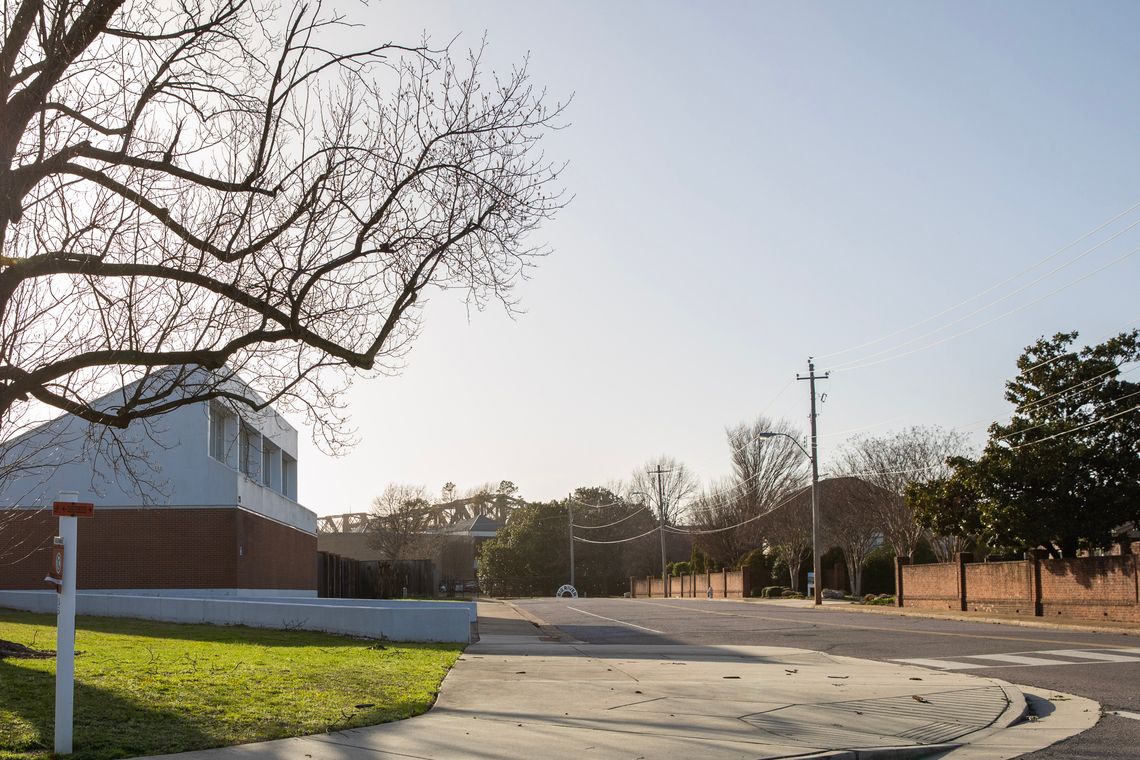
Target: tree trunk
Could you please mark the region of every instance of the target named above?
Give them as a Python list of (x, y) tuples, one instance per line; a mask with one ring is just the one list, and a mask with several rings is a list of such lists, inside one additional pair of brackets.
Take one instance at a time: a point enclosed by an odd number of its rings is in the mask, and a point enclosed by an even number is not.
[(798, 586), (798, 581), (799, 571), (803, 563), (801, 558), (797, 561), (787, 560), (785, 564), (787, 565), (789, 571), (790, 581), (790, 586), (793, 591), (799, 591)]

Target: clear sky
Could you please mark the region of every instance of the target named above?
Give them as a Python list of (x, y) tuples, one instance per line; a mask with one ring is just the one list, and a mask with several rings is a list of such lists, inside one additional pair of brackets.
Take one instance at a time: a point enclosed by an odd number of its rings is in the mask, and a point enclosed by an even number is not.
[[(619, 480), (658, 454), (674, 456), (708, 483), (730, 472), (724, 428), (766, 413), (807, 426), (808, 384), (793, 380), (811, 354), (832, 378), (821, 384), (821, 470), (853, 432), (880, 434), (911, 425), (938, 425), (972, 431), (980, 443), (986, 423), (1009, 416), (1001, 393), (1019, 352), (1041, 335), (1079, 329), (1084, 345), (1140, 323), (1140, 229), (1140, 209), (1027, 273), (1022, 272), (1140, 201), (1140, 105), (1134, 76), (1140, 68), (1140, 6), (1130, 3), (434, 2), (391, 0), (374, 6), (346, 5), (362, 41), (415, 40), (422, 31), (461, 50), (487, 39), (490, 63), (503, 70), (529, 53), (532, 76), (555, 100), (573, 95), (568, 128), (548, 137), (547, 153), (570, 162), (562, 178), (575, 200), (542, 233), (554, 252), (517, 291), (527, 312), (514, 322), (499, 310), (471, 314), (446, 294), (427, 306), (424, 329), (401, 376), (358, 382), (347, 399), (361, 442), (347, 457), (331, 460), (308, 443), (302, 448), (300, 500), (321, 515), (363, 510), (388, 482), (465, 488), (509, 478), (527, 499), (559, 498), (575, 487)], [(830, 356), (930, 319), (881, 343)], [(1123, 234), (1049, 276), (1045, 276), (1121, 230)], [(994, 286), (989, 293), (941, 316), (934, 316)]]

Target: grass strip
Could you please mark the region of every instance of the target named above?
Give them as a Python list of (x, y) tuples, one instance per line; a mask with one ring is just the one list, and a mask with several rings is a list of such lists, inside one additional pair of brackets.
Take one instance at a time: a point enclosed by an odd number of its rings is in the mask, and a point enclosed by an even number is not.
[[(307, 631), (285, 631), (237, 626), (190, 625), (126, 619), (83, 617), (77, 619), (74, 752), (75, 760), (96, 760), (168, 753), (303, 735), (381, 723), (420, 715), (432, 705), (442, 680), (462, 650), (462, 645), (379, 642)], [(0, 659), (0, 760), (30, 760), (52, 757), (55, 660)], [(36, 649), (55, 649), (55, 616), (0, 610), (0, 638)]]

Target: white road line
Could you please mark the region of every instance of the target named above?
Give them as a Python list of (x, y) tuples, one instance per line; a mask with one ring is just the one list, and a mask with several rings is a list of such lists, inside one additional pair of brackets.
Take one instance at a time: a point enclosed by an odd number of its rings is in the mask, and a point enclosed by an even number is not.
[(1028, 665), (1033, 666), (1079, 664), (1064, 661), (1014, 654), (979, 654), (977, 655), (965, 655), (971, 659), (980, 659), (998, 662), (1005, 664)]
[(900, 663), (944, 670), (956, 670), (975, 669), (989, 667), (989, 665), (972, 663), (966, 663), (950, 660), (918, 658), (908, 658), (906, 659), (895, 659), (891, 661)]
[(570, 606), (567, 606), (567, 608), (584, 614), (612, 622), (646, 631), (659, 634), (663, 634), (664, 632), (635, 624), (603, 616)]
[(1114, 711), (1109, 711), (1108, 714), (1140, 721), (1140, 714), (1134, 712), (1119, 710)]
[[(953, 658), (917, 658), (891, 659), (894, 662), (944, 670), (961, 670), (1002, 667), (1080, 665), (1140, 662), (1140, 648), (1083, 649), (1038, 650), (1014, 653), (957, 655)], [(984, 663), (969, 662), (969, 660), (984, 660)], [(1051, 659), (1055, 657), (1068, 659)]]
[(1039, 654), (1091, 660), (1102, 662), (1140, 662), (1140, 655), (1121, 655), (1108, 650), (1085, 650), (1063, 649), (1061, 650), (1047, 650), (1039, 652)]

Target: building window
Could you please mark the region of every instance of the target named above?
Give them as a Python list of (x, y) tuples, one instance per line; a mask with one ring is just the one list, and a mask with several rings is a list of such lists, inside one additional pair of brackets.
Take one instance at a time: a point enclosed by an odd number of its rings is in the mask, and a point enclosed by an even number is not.
[(223, 463), (227, 462), (227, 448), (226, 444), (228, 421), (234, 417), (217, 404), (211, 404), (209, 408), (209, 456)]
[(295, 459), (283, 452), (282, 455), (282, 486), (281, 491), (283, 495), (295, 501), (297, 498), (297, 463)]
[(262, 460), (261, 481), (264, 486), (280, 490), (280, 476), (277, 471), (279, 467), (278, 461), (279, 449), (276, 445), (263, 437), (262, 448)]
[(250, 477), (254, 477), (256, 473), (254, 438), (258, 435), (253, 429), (244, 423), (240, 425), (239, 440), (239, 468), (241, 472)]

